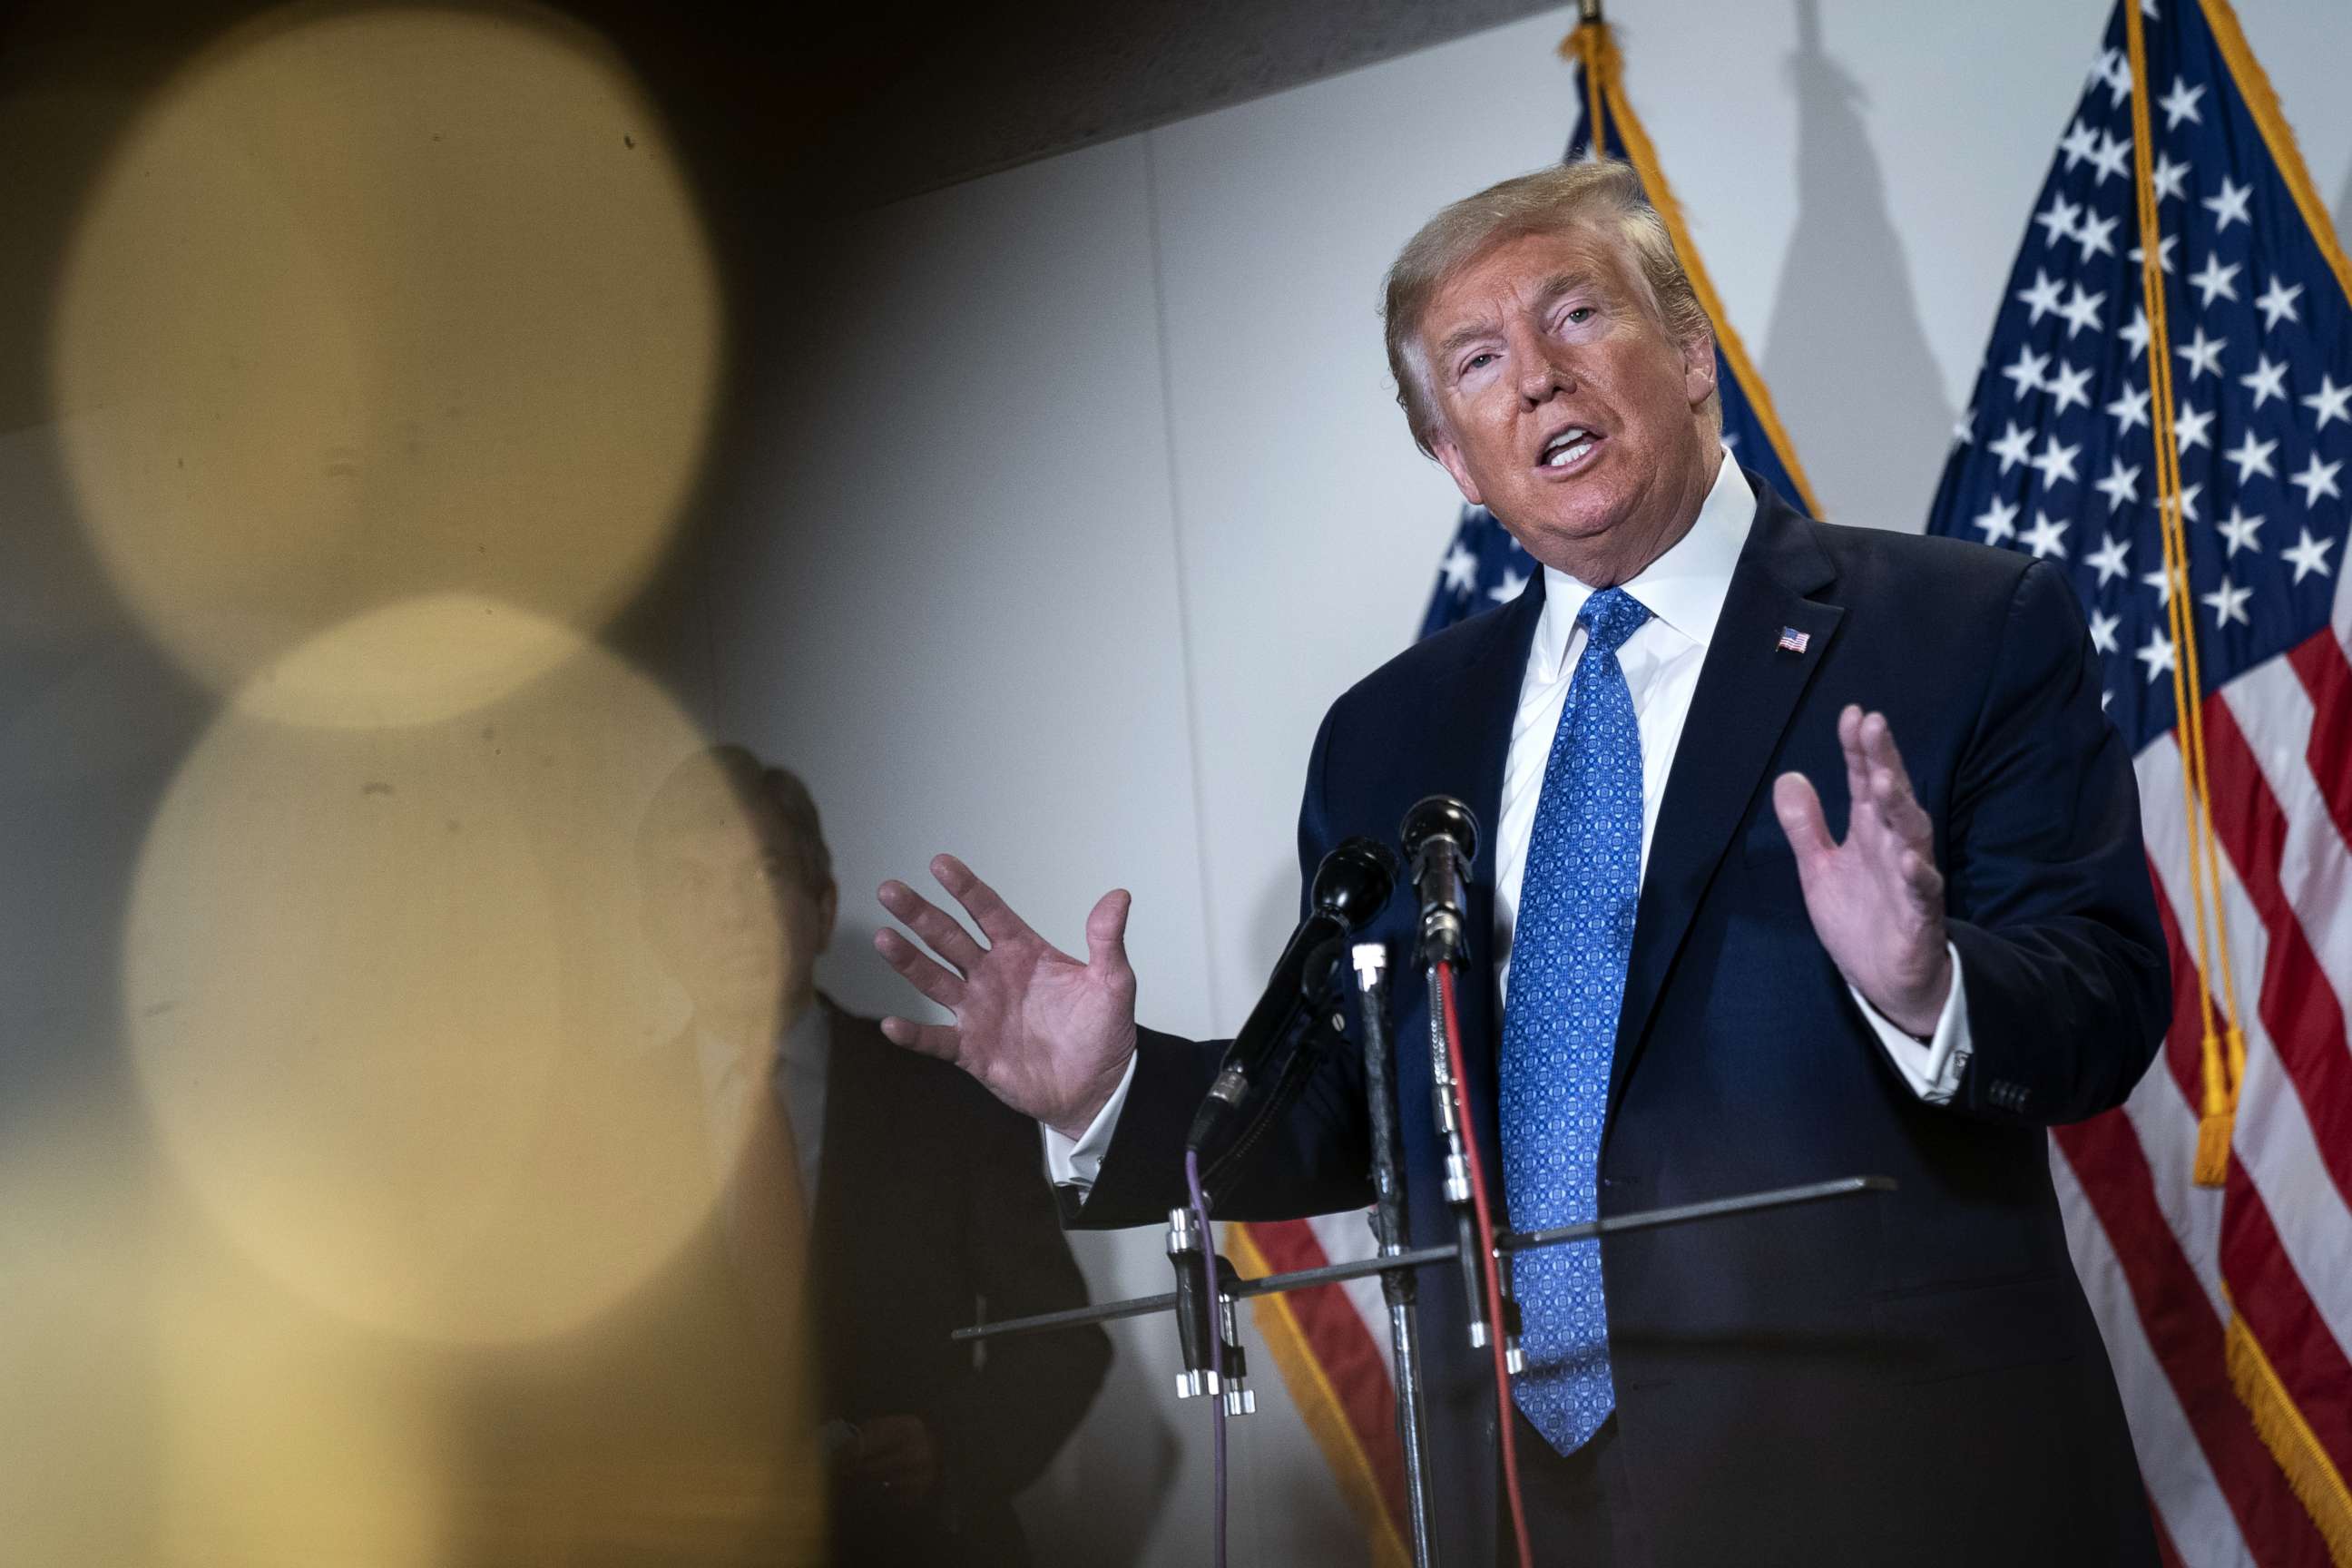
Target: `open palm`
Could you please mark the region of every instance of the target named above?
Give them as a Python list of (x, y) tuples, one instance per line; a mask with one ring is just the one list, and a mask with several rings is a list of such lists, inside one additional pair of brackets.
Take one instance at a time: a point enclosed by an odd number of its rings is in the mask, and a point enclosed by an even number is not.
[(897, 1016), (882, 1020), (884, 1034), (895, 1043), (955, 1063), (1007, 1105), (1074, 1138), (1083, 1132), (1117, 1087), (1136, 1047), (1135, 977), (1123, 946), (1130, 898), (1115, 889), (1098, 900), (1087, 921), (1087, 958), (1080, 961), (1045, 941), (958, 858), (942, 853), (929, 864), (935, 879), (971, 918), (988, 944), (983, 947), (959, 921), (899, 880), (886, 881), (877, 892), (884, 908), (929, 945), (929, 954), (892, 928), (877, 931), (874, 943), (886, 961), (919, 991), (954, 1015), (950, 1025), (922, 1024)]
[(1828, 832), (1818, 794), (1801, 773), (1785, 773), (1774, 782), (1774, 810), (1794, 850), (1806, 908), (1819, 939), (1845, 980), (1892, 1022), (1916, 1036), (1932, 1034), (1951, 986), (1951, 965), (1947, 945), (1944, 879), (1934, 861), (1932, 822), (1916, 799), (1885, 716), (1849, 705), (1840, 714), (1838, 731), (1846, 767), (1851, 809), (1846, 839), (1836, 843)]

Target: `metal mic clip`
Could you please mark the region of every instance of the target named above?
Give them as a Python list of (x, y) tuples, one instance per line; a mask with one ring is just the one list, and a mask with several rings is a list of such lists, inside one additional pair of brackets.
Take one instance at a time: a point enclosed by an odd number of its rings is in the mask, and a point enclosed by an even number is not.
[(1208, 1300), (1202, 1272), (1202, 1256), (1207, 1245), (1192, 1209), (1181, 1206), (1170, 1209), (1166, 1247), (1176, 1277), (1176, 1314), (1182, 1366), (1175, 1380), (1180, 1400), (1218, 1394), (1220, 1386), (1210, 1347), (1210, 1334), (1219, 1331), (1213, 1304)]
[(1497, 1250), (1496, 1258), (1498, 1289), (1504, 1321), (1500, 1326), (1506, 1369), (1512, 1376), (1525, 1372), (1526, 1359), (1522, 1342), (1522, 1313), (1514, 1291), (1512, 1254)]
[[(1245, 1352), (1238, 1328), (1235, 1296), (1239, 1277), (1230, 1261), (1219, 1255), (1214, 1258), (1218, 1289), (1212, 1299), (1202, 1272), (1207, 1242), (1190, 1207), (1170, 1209), (1166, 1247), (1177, 1284), (1175, 1307), (1182, 1365), (1175, 1379), (1178, 1398), (1222, 1397), (1228, 1415), (1254, 1415), (1256, 1408), (1255, 1392), (1250, 1386)], [(1222, 1379), (1214, 1367), (1220, 1353), (1225, 1369)], [(1211, 1350), (1213, 1334), (1218, 1349)]]

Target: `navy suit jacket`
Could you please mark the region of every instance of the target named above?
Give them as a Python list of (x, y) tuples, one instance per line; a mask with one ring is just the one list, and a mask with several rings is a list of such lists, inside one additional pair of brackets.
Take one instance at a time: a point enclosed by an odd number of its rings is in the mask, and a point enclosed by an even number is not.
[[(1760, 503), (1716, 628), (1663, 799), (1643, 886), (1613, 1061), (1598, 1199), (1606, 1215), (1857, 1173), (1893, 1175), (1898, 1192), (1607, 1239), (1602, 1252), (1620, 1430), (1633, 1491), (1658, 1563), (2153, 1563), (2146, 1503), (2108, 1363), (2065, 1247), (2042, 1130), (2122, 1102), (2152, 1058), (2170, 1017), (2169, 975), (2147, 873), (2129, 754), (2101, 710), (2098, 663), (2063, 577), (2011, 552), (1809, 521), (1749, 474)], [(1835, 718), (1849, 701), (1885, 711), (1934, 829), (1975, 1051), (1951, 1105), (1924, 1104), (1897, 1075), (1811, 930), (1769, 784), (1790, 768), (1811, 778), (1840, 836), (1848, 805)], [(1544, 579), (1539, 573), (1517, 600), (1417, 644), (1339, 698), (1316, 737), (1299, 822), (1301, 873), (1350, 834), (1391, 841), (1408, 806), (1433, 792), (1460, 796), (1491, 830)], [(1496, 1561), (1496, 1447), (1490, 1362), (1468, 1350), (1454, 1275), (1423, 1279), (1434, 1491), (1448, 1562)], [(1369, 1142), (1360, 1055), (1338, 1052), (1250, 1163), (1221, 1212), (1233, 1219), (1300, 1215), (1366, 1204)], [(1181, 1195), (1181, 1141), (1223, 1047), (1145, 1032), (1127, 1106), (1078, 1224), (1157, 1222)], [(1427, 989), (1413, 963), (1411, 900), (1400, 897), (1372, 931), (1390, 943), (1412, 1238), (1421, 1246), (1452, 1239), (1429, 1105)], [(1490, 961), (1496, 857), (1490, 830), (1476, 849), (1467, 922), (1475, 950), (1461, 991), (1467, 1077), (1487, 1171), (1501, 1178), (1493, 1106), (1500, 1013)], [(1784, 627), (1806, 634), (1801, 652), (1777, 647)]]

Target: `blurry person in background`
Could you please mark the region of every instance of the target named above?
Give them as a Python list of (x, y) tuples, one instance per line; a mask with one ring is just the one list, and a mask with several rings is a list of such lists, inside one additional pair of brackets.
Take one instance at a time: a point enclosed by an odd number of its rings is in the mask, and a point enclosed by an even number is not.
[(1010, 1499), (1041, 1472), (1082, 1418), (1108, 1366), (1109, 1341), (1098, 1329), (993, 1342), (982, 1361), (949, 1334), (982, 1313), (995, 1319), (1083, 1305), (1087, 1288), (1062, 1233), (1035, 1128), (952, 1068), (892, 1047), (873, 1021), (849, 1015), (815, 989), (814, 965), (832, 936), (838, 894), (815, 804), (800, 778), (728, 745), (689, 756), (658, 789), (639, 835), (647, 936), (694, 1007), (687, 1030), (663, 1054), (665, 1073), (693, 1075), (714, 1159), (735, 1167), (720, 1178), (722, 1226), (761, 1332), (794, 1333), (794, 1300), (774, 1265), (805, 1247), (804, 1300), (814, 1399), (832, 1471), (832, 1563), (1020, 1564), (1029, 1560)]

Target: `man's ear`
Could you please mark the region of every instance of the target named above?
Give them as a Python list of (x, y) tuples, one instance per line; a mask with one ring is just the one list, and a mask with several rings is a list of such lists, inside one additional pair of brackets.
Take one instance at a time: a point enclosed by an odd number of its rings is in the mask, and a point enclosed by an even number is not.
[(1460, 449), (1450, 437), (1441, 432), (1434, 437), (1432, 443), (1433, 455), (1450, 475), (1469, 504), (1476, 506), (1485, 504), (1481, 492), (1471, 474)]
[(838, 912), (839, 898), (837, 884), (829, 883), (816, 900), (818, 925), (815, 952), (820, 955), (827, 951), (835, 930)]
[(1685, 393), (1689, 406), (1696, 411), (1716, 392), (1718, 363), (1712, 331), (1703, 331), (1684, 342), (1682, 348), (1685, 369)]

